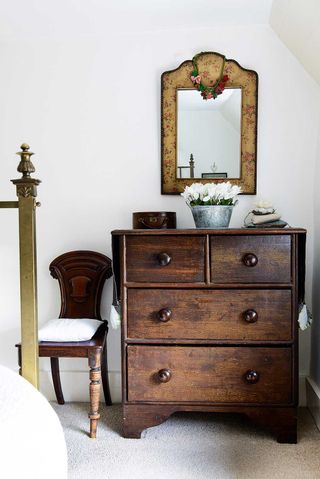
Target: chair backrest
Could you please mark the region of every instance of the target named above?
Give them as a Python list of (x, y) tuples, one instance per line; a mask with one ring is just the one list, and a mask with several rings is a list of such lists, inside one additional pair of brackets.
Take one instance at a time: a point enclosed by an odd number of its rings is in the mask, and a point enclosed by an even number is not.
[(106, 279), (112, 277), (111, 259), (101, 253), (90, 251), (81, 250), (68, 252), (59, 256), (51, 262), (49, 269), (53, 278), (58, 279), (61, 296), (61, 305), (60, 318), (89, 318), (101, 320), (100, 311), (100, 306), (102, 290)]

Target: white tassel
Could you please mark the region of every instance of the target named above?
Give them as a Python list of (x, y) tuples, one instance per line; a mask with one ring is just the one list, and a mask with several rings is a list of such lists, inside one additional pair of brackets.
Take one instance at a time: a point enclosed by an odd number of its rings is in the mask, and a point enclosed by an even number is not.
[(121, 317), (119, 312), (114, 305), (111, 305), (110, 312), (110, 316), (109, 318), (112, 329), (119, 329), (121, 324)]
[(299, 326), (301, 330), (304, 330), (308, 328), (312, 323), (312, 316), (310, 312), (308, 310), (306, 305), (304, 304), (303, 304), (300, 310), (298, 320)]

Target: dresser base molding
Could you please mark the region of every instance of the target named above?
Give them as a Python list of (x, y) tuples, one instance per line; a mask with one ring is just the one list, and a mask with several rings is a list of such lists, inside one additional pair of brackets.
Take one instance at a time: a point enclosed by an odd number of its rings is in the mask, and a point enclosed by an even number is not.
[(297, 444), (297, 408), (293, 407), (243, 407), (239, 406), (235, 407), (223, 406), (199, 405), (170, 405), (148, 404), (123, 404), (123, 437), (140, 439), (143, 431), (150, 427), (156, 426), (164, 422), (173, 414), (177, 412), (216, 412), (237, 413), (246, 415), (253, 423), (272, 433), (276, 438), (279, 443)]

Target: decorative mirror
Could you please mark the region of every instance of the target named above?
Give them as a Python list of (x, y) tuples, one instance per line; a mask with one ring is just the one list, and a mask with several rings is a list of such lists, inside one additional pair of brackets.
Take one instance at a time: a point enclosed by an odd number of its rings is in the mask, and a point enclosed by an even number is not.
[(256, 194), (257, 107), (258, 76), (255, 71), (243, 68), (234, 60), (227, 60), (221, 53), (205, 52), (197, 55), (191, 60), (183, 62), (177, 69), (163, 73), (161, 79), (162, 105), (161, 132), (162, 154), (162, 194), (180, 194), (186, 186), (196, 182), (219, 182), (226, 181), (241, 186), (243, 194)]

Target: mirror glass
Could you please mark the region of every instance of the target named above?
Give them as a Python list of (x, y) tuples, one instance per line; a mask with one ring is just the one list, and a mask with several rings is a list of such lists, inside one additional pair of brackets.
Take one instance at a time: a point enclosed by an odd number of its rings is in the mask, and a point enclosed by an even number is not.
[(196, 89), (177, 89), (177, 165), (176, 178), (193, 178), (198, 179), (211, 178), (240, 178), (241, 162), (241, 110), (242, 92), (241, 88), (227, 88), (213, 101), (205, 101)]

